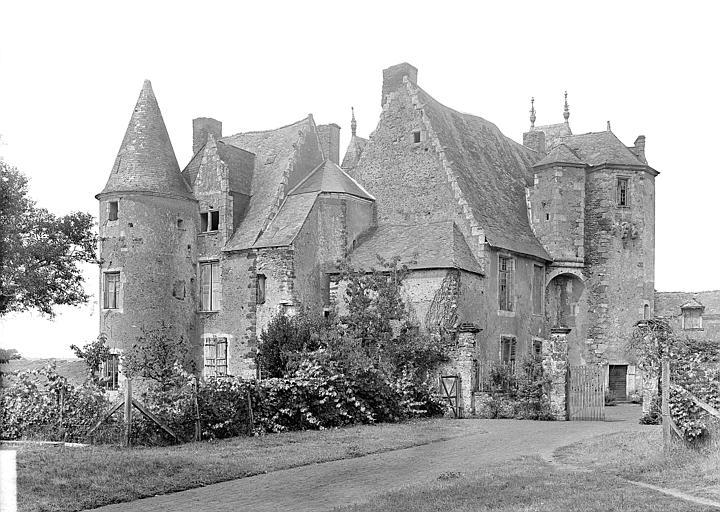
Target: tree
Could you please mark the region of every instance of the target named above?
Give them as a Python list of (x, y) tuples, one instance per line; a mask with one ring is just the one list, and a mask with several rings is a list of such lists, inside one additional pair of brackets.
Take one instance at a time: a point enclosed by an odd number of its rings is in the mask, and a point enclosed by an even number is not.
[(93, 232), (94, 219), (89, 213), (75, 212), (59, 217), (36, 205), (28, 196), (28, 178), (15, 168), (0, 159), (0, 315), (34, 309), (53, 317), (55, 305), (77, 305), (87, 301), (88, 297), (83, 288), (83, 279), (77, 263), (95, 261), (96, 236)]
[(121, 359), (124, 374), (130, 378), (139, 377), (149, 379), (159, 386), (162, 391), (168, 391), (180, 383), (182, 379), (181, 372), (175, 366), (179, 365), (185, 372), (194, 373), (196, 369), (188, 341), (181, 335), (175, 335), (170, 327), (163, 322), (157, 329), (141, 328), (141, 334), (133, 345), (122, 354)]
[(107, 339), (104, 334), (100, 334), (97, 339), (86, 344), (81, 348), (74, 344), (69, 346), (74, 352), (77, 357), (84, 360), (87, 366), (88, 374), (92, 382), (97, 384), (101, 381), (98, 372), (102, 363), (108, 360), (110, 354), (110, 350), (107, 344)]
[(0, 364), (3, 364), (15, 359), (19, 359), (22, 357), (16, 349), (6, 349), (0, 348)]

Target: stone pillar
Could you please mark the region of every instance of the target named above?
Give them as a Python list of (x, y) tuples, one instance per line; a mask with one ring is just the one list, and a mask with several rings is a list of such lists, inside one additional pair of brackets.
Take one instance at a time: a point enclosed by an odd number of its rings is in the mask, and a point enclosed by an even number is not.
[(566, 386), (568, 359), (568, 346), (567, 337), (571, 330), (568, 328), (553, 328), (551, 331), (551, 336), (550, 340), (544, 340), (542, 345), (543, 367), (547, 375), (550, 376), (551, 382), (550, 396), (551, 412), (556, 420), (567, 420), (566, 395)]
[(653, 400), (658, 396), (658, 381), (659, 373), (654, 369), (648, 369), (643, 371), (642, 380), (642, 410), (643, 414), (649, 414)]
[(475, 358), (476, 336), (482, 329), (475, 324), (468, 323), (464, 323), (459, 326), (458, 331), (457, 351), (455, 357), (455, 366), (460, 379), (459, 383), (460, 387), (459, 406), (461, 412), (460, 416), (463, 417), (463, 412), (467, 412), (473, 415), (475, 410), (472, 391), (473, 373), (474, 368), (473, 361)]

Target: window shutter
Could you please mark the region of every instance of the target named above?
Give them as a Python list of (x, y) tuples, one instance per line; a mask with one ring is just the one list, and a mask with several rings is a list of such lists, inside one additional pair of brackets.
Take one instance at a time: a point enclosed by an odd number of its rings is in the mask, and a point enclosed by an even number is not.
[(212, 263), (211, 280), (211, 291), (212, 295), (211, 300), (211, 306), (212, 310), (220, 310), (221, 299), (220, 278), (221, 277), (219, 261), (214, 263)]
[(205, 311), (210, 310), (211, 304), (211, 265), (206, 263), (201, 265), (201, 310)]

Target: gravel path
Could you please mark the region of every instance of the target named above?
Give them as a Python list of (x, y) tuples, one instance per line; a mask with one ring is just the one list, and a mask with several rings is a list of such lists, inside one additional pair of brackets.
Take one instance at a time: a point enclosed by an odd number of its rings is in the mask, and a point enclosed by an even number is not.
[(606, 409), (610, 422), (546, 422), (503, 420), (461, 420), (474, 423), (475, 428), (467, 436), (410, 448), (361, 457), (305, 466), (211, 485), (205, 487), (94, 509), (105, 512), (115, 511), (172, 512), (211, 510), (216, 512), (246, 510), (257, 512), (291, 510), (295, 512), (330, 510), (335, 507), (352, 503), (361, 503), (373, 496), (407, 485), (435, 481), (440, 474), (446, 472), (471, 472), (488, 464), (501, 462), (525, 455), (539, 455), (549, 461), (555, 449), (593, 436), (620, 431), (631, 431), (646, 428), (636, 423), (641, 411), (637, 405), (622, 405)]

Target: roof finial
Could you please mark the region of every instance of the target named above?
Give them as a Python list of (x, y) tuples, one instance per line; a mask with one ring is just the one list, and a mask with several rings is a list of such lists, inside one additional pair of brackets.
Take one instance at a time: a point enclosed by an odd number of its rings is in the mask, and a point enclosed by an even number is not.
[(530, 114), (531, 128), (534, 128), (534, 126), (536, 119), (536, 112), (534, 108), (534, 97), (532, 97), (531, 100), (531, 107)]
[(567, 96), (568, 94), (566, 90), (564, 94), (565, 99), (563, 116), (565, 120), (566, 124), (567, 123), (570, 115), (569, 110), (569, 106), (567, 100)]
[(609, 120), (607, 122), (607, 131), (610, 132), (611, 130), (611, 124)]
[(354, 114), (354, 107), (351, 107), (352, 114), (351, 125), (351, 132), (352, 136), (355, 136), (356, 134), (357, 123)]

